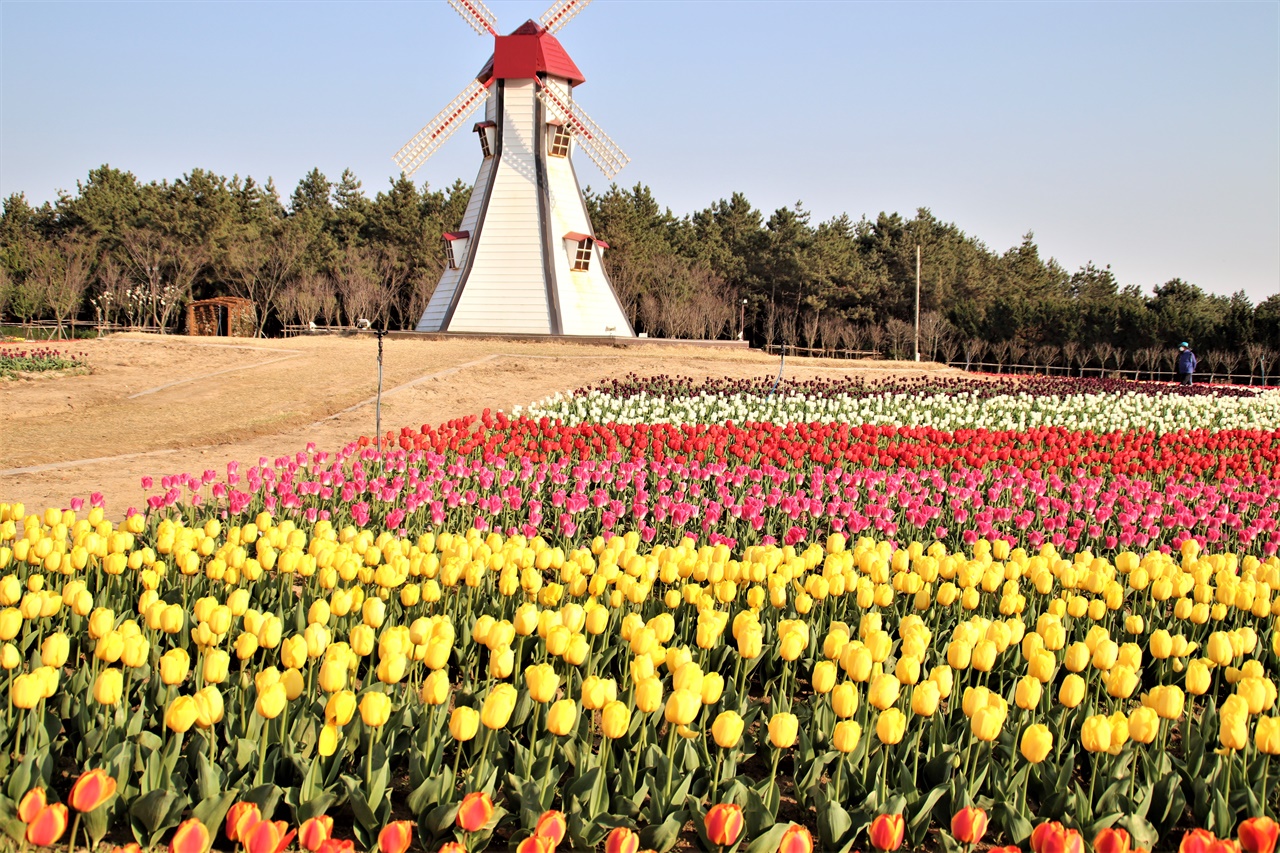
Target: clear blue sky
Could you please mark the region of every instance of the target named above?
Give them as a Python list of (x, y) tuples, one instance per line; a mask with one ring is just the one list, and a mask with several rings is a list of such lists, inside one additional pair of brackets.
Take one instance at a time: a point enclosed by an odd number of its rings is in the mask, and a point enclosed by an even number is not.
[[(1219, 294), (1242, 289), (1256, 302), (1280, 291), (1280, 2), (676, 2), (596, 0), (558, 35), (587, 78), (576, 98), (633, 159), (616, 181), (649, 184), (659, 202), (684, 215), (739, 190), (766, 213), (801, 200), (817, 221), (845, 212), (855, 217), (925, 207), (1002, 252), (1032, 229), (1043, 252), (1073, 271), (1089, 260), (1110, 264), (1121, 282), (1149, 288), (1177, 275)], [(284, 197), (313, 165), (333, 179), (350, 166), (372, 196), (397, 172), (390, 155), (467, 84), (491, 53), (491, 40), (475, 35), (443, 1), (407, 2), (0, 2), (0, 193), (24, 192), (35, 202), (52, 198), (104, 162), (147, 180), (173, 179), (195, 167), (274, 180)], [(479, 159), (474, 141), (459, 134), (416, 175), (436, 187), (474, 178)], [(551, 0), (491, 1), (504, 33), (541, 14)], [(599, 189), (605, 180), (580, 153), (579, 176)]]

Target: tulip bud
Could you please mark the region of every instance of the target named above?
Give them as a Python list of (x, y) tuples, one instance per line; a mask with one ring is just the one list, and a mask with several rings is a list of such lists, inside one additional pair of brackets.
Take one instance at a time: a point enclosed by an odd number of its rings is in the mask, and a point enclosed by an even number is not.
[(465, 706), (459, 706), (454, 708), (451, 714), (449, 724), (449, 731), (454, 740), (460, 743), (468, 741), (474, 738), (477, 732), (480, 721), (480, 715), (475, 709)]
[(601, 722), (602, 732), (606, 738), (616, 739), (625, 735), (629, 727), (631, 715), (629, 709), (625, 703), (615, 700), (606, 704), (602, 711)]
[(711, 807), (704, 819), (704, 826), (708, 839), (718, 847), (728, 847), (736, 843), (744, 827), (744, 820), (742, 808), (736, 804), (727, 804), (721, 803)]
[(1052, 747), (1053, 737), (1047, 726), (1043, 724), (1033, 724), (1024, 731), (1020, 744), (1021, 753), (1028, 762), (1035, 764), (1042, 762), (1047, 756)]
[(861, 727), (855, 720), (840, 720), (835, 726), (832, 737), (833, 746), (840, 752), (845, 754), (852, 753), (857, 747), (861, 737)]
[(744, 725), (742, 717), (736, 711), (726, 711), (718, 715), (712, 726), (713, 737), (718, 746), (727, 749), (736, 747), (740, 740)]
[(562, 736), (568, 735), (576, 726), (578, 717), (578, 710), (577, 703), (572, 699), (565, 698), (552, 703), (547, 712), (547, 728), (553, 735)]
[(97, 702), (104, 705), (115, 705), (121, 699), (123, 688), (123, 675), (120, 669), (108, 668), (103, 670), (95, 681), (93, 692), (94, 697)]
[(959, 841), (964, 844), (973, 845), (977, 844), (985, 833), (988, 823), (987, 813), (982, 809), (970, 806), (961, 809), (953, 815), (951, 822), (951, 834)]
[(880, 851), (891, 851), (899, 849), (904, 841), (905, 823), (903, 816), (899, 814), (887, 815), (882, 814), (873, 819), (869, 831), (870, 842)]
[(504, 728), (509, 720), (514, 709), (518, 696), (515, 688), (511, 684), (502, 683), (494, 686), (484, 701), (481, 711), (481, 721), (488, 729), (495, 730)]
[(494, 812), (494, 806), (488, 794), (483, 792), (474, 792), (466, 795), (461, 802), (456, 815), (456, 825), (465, 832), (476, 832), (482, 829), (488, 823)]
[(776, 748), (782, 749), (791, 747), (795, 744), (798, 734), (798, 718), (793, 714), (786, 712), (777, 712), (769, 721), (768, 728), (770, 743)]
[(366, 726), (374, 728), (380, 727), (386, 724), (390, 717), (392, 704), (390, 696), (379, 692), (369, 691), (364, 694), (359, 703), (359, 709), (362, 720)]

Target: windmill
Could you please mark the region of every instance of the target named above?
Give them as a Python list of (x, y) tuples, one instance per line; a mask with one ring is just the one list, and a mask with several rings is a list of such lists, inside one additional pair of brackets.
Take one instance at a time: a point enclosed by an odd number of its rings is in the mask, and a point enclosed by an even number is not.
[(627, 156), (574, 101), (573, 89), (585, 79), (554, 36), (590, 0), (557, 0), (536, 24), (531, 19), (506, 36), (498, 34), (496, 16), (479, 0), (448, 0), (450, 4), (479, 35), (494, 37), (494, 53), (475, 79), (393, 157), (407, 175), (411, 175), (483, 106), (485, 119), (472, 124), (483, 160), (459, 231), (445, 234), (446, 267), (417, 327), (417, 331), (519, 334), (635, 336), (603, 266), (602, 252), (608, 245), (595, 237), (570, 155), (578, 145), (610, 180), (628, 161)]

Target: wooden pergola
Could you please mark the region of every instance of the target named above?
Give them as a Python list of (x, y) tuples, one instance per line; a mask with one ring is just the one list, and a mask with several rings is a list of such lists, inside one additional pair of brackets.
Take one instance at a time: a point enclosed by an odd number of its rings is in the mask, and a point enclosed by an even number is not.
[(194, 336), (222, 336), (253, 337), (257, 331), (257, 321), (255, 305), (251, 300), (239, 297), (225, 296), (190, 302), (187, 308), (187, 334)]

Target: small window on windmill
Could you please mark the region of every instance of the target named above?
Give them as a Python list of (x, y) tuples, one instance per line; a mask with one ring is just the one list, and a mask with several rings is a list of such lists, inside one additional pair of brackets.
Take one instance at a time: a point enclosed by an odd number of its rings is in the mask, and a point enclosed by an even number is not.
[(562, 122), (553, 121), (548, 124), (551, 137), (548, 155), (556, 157), (568, 157), (570, 149), (570, 134), (568, 128)]
[(585, 272), (589, 271), (595, 247), (608, 248), (608, 244), (589, 235), (577, 232), (568, 232), (564, 238), (572, 272)]
[(448, 232), (443, 235), (446, 259), (449, 269), (458, 269), (465, 257), (466, 249), (470, 234), (467, 230), (457, 232)]
[(483, 156), (486, 159), (492, 156), (494, 147), (494, 142), (493, 135), (496, 129), (496, 123), (487, 121), (476, 123), (473, 129), (478, 135)]

